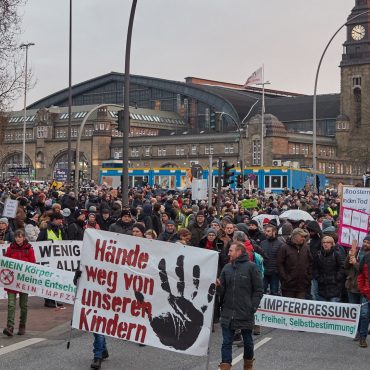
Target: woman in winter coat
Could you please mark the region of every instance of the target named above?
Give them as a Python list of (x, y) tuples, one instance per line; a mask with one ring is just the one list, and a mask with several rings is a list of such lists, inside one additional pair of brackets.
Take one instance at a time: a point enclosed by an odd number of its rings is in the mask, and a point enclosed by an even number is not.
[(343, 264), (338, 252), (334, 249), (335, 243), (333, 237), (325, 236), (322, 240), (322, 247), (314, 259), (313, 272), (314, 277), (318, 280), (318, 284), (319, 301), (341, 302), (341, 286), (345, 277)]
[[(27, 310), (28, 294), (6, 289), (8, 296), (8, 304), (7, 325), (3, 332), (4, 335), (13, 336), (16, 305), (16, 297), (19, 292), (19, 302), (21, 311), (18, 335), (24, 335), (26, 326), (27, 316)], [(33, 248), (28, 242), (25, 236), (25, 232), (23, 229), (19, 229), (14, 232), (15, 241), (6, 249), (5, 257), (32, 263), (36, 263), (36, 260)]]
[(27, 240), (31, 242), (35, 242), (37, 239), (40, 232), (40, 229), (38, 225), (39, 215), (37, 212), (28, 212), (27, 214), (27, 218), (25, 222), (25, 232)]

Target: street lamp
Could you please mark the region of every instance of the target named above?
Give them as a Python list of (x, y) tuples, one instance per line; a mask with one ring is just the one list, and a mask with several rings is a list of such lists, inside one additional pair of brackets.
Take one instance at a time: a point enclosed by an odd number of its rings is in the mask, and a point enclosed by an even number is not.
[(28, 60), (28, 47), (36, 45), (33, 43), (22, 43), (19, 48), (25, 48), (26, 53), (25, 64), (25, 78), (24, 99), (24, 113), (23, 128), (23, 132), (22, 153), (22, 168), (26, 167), (25, 166), (25, 161), (26, 145), (25, 140), (26, 142), (26, 111), (27, 91), (27, 82), (28, 66), (27, 68)]
[(317, 171), (317, 90), (318, 78), (322, 62), (325, 55), (329, 47), (333, 40), (340, 31), (344, 27), (350, 22), (355, 19), (370, 12), (370, 9), (350, 18), (336, 31), (327, 44), (321, 56), (317, 69), (316, 73), (314, 89), (313, 104), (313, 171)]
[(129, 148), (130, 116), (129, 106), (130, 90), (130, 58), (131, 46), (132, 32), (137, 0), (133, 0), (132, 3), (127, 34), (125, 60), (124, 90), (124, 119), (123, 132), (122, 165), (122, 181), (121, 185), (122, 203), (123, 206), (128, 206), (129, 204), (128, 187), (129, 189), (129, 175), (128, 168)]
[(242, 133), (243, 129), (242, 127), (245, 123), (246, 119), (248, 118), (251, 113), (253, 109), (259, 101), (259, 99), (256, 100), (256, 101), (251, 107), (247, 114), (241, 121), (237, 121), (231, 114), (224, 112), (216, 112), (214, 113), (220, 114), (220, 119), (224, 115), (229, 117), (234, 122), (237, 127), (239, 134), (239, 160), (241, 171), (241, 172), (243, 179), (243, 192), (244, 190), (244, 158), (243, 160), (244, 153), (243, 142), (241, 138), (242, 138)]
[(67, 179), (68, 184), (71, 179), (72, 154), (71, 143), (71, 131), (72, 123), (71, 119), (72, 111), (71, 113), (72, 107), (72, 0), (70, 0), (69, 9), (69, 77), (68, 100), (68, 136), (67, 134), (68, 141), (67, 154), (68, 160)]

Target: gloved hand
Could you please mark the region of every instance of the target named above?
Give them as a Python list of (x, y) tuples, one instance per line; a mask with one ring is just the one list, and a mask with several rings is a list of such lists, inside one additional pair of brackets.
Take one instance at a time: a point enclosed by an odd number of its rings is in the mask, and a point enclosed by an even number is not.
[(76, 286), (77, 285), (78, 279), (81, 277), (82, 271), (78, 270), (76, 270), (75, 273), (73, 280), (73, 282)]

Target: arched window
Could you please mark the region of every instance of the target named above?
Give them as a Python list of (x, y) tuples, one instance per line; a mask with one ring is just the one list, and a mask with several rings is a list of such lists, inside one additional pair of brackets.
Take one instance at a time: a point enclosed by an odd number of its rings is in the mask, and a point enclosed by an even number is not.
[[(4, 159), (1, 166), (2, 176), (3, 179), (8, 179), (14, 176), (16, 176), (20, 175), (19, 169), (22, 167), (22, 153), (20, 152), (16, 152), (10, 154), (6, 157)], [(29, 168), (30, 168), (29, 173), (32, 174), (33, 167), (32, 162), (28, 156), (26, 154), (25, 159), (25, 166)]]
[(355, 118), (355, 123), (357, 126), (361, 125), (361, 109), (362, 101), (361, 88), (357, 87), (353, 89), (354, 95), (354, 100)]
[[(68, 168), (68, 153), (69, 152), (65, 151), (60, 154), (57, 157), (54, 163), (53, 170), (53, 174), (58, 170), (67, 170)], [(86, 157), (81, 151), (79, 157), (80, 161), (79, 165), (80, 171), (82, 171), (84, 179), (85, 178), (89, 178), (90, 176), (90, 167)], [(75, 152), (73, 152), (72, 163), (72, 167), (74, 167), (75, 156)]]

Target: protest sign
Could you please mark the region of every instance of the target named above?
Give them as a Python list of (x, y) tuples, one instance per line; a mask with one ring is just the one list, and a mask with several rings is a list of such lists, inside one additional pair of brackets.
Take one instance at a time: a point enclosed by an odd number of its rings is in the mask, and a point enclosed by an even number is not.
[(257, 199), (244, 199), (243, 201), (242, 199), (241, 206), (246, 209), (256, 208), (257, 206)]
[(349, 247), (352, 245), (352, 241), (355, 241), (358, 246), (361, 247), (364, 239), (368, 233), (368, 226), (370, 222), (370, 214), (360, 211), (342, 206), (340, 214), (340, 224), (338, 232), (339, 236), (339, 244), (343, 246)]
[(341, 204), (343, 208), (344, 207), (364, 212), (370, 214), (370, 188), (361, 188), (355, 187), (343, 186), (342, 195), (342, 200)]
[(356, 334), (358, 326), (361, 305), (304, 300), (276, 296), (264, 295), (262, 299), (258, 310), (255, 315), (255, 323), (262, 326), (288, 330), (304, 331), (344, 336), (354, 338)]
[(201, 356), (207, 354), (208, 342), (210, 335), (218, 260), (218, 253), (208, 250), (142, 238), (91, 229), (86, 229), (81, 254), (81, 268), (82, 274), (79, 280), (74, 309), (72, 326), (78, 329), (102, 334), (177, 352)]
[(10, 198), (7, 198), (5, 201), (3, 213), (3, 217), (11, 218), (15, 218), (16, 216), (17, 209), (18, 205), (18, 201)]
[[(80, 252), (82, 241), (59, 240), (61, 241), (58, 241), (31, 242), (35, 253), (36, 263), (44, 266), (67, 271), (74, 271), (79, 268)], [(8, 248), (9, 244), (0, 244), (0, 256), (5, 256), (6, 249)], [(0, 299), (8, 298), (6, 293), (0, 286)]]
[(41, 297), (57, 300), (57, 301), (72, 304), (74, 303), (75, 289), (73, 282), (74, 273), (67, 271), (59, 270), (38, 265), (1, 256), (0, 259), (0, 285), (8, 289)]

